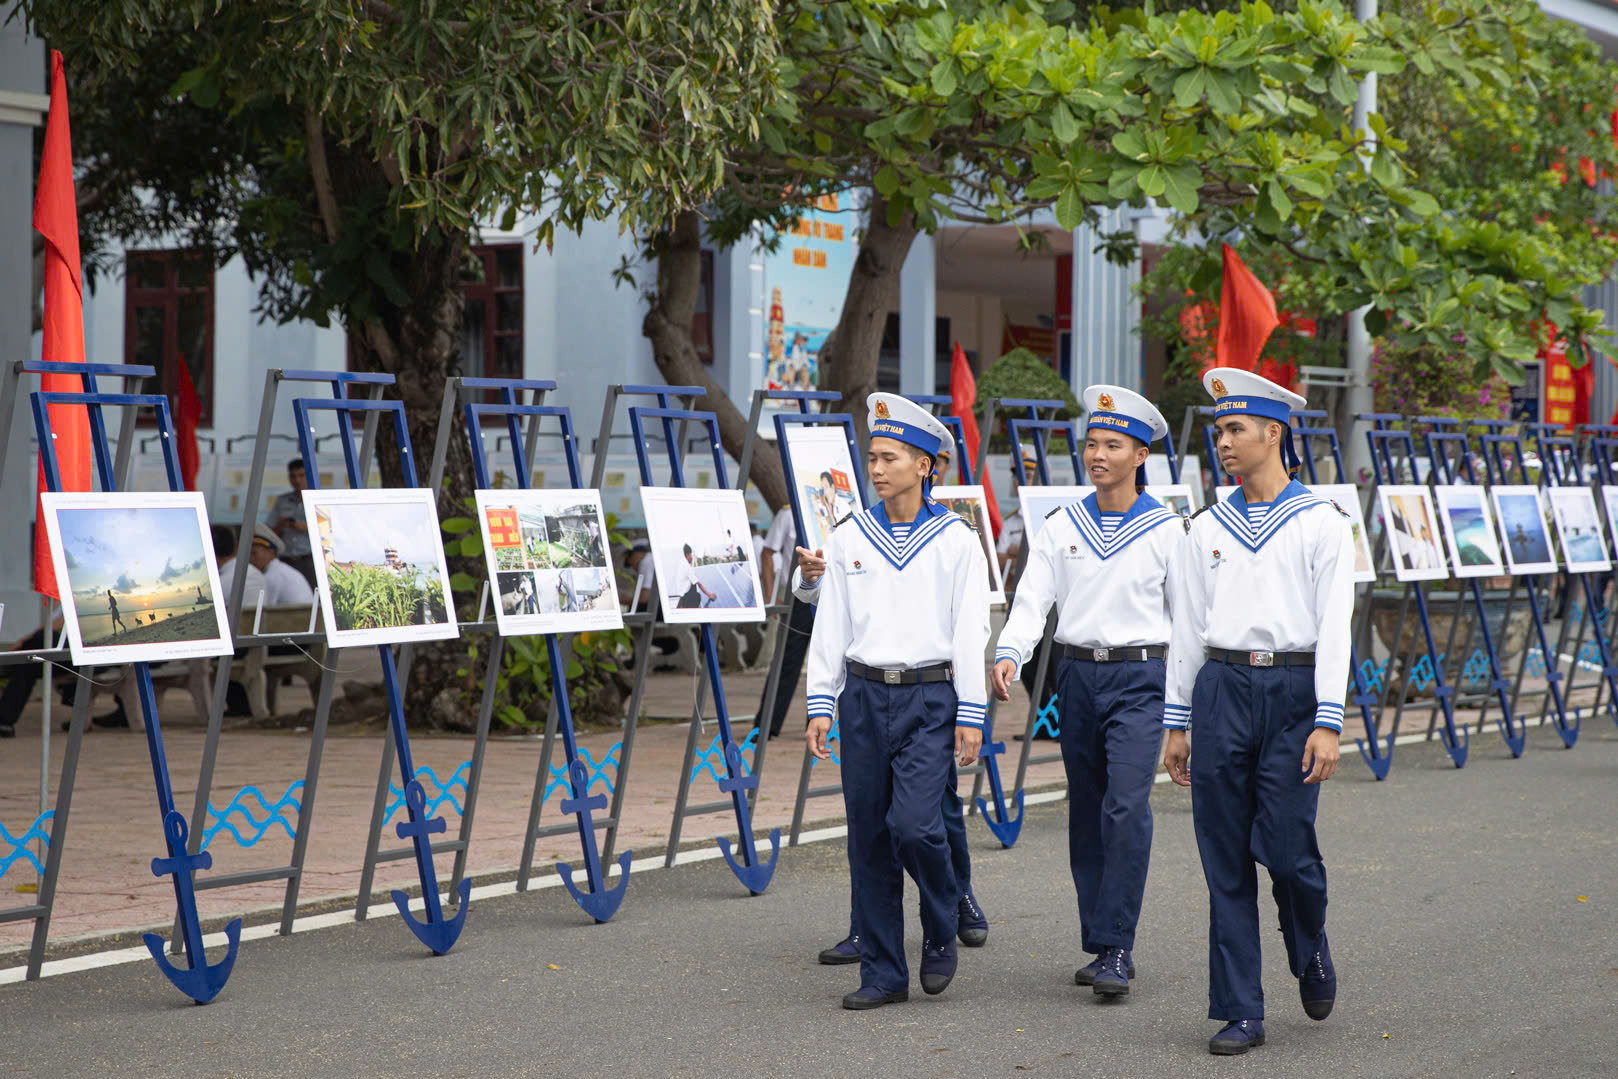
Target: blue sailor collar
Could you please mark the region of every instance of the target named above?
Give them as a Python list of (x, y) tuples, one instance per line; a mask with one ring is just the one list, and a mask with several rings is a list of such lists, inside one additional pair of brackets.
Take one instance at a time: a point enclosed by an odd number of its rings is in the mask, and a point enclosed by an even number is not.
[(854, 514), (851, 520), (866, 538), (895, 569), (903, 570), (923, 548), (952, 523), (958, 521), (964, 524), (964, 519), (930, 498), (924, 498), (919, 512), (908, 533), (903, 540), (896, 539), (892, 532), (893, 524), (889, 519), (883, 503), (879, 501), (871, 508)]
[(1096, 493), (1092, 492), (1077, 504), (1068, 506), (1066, 512), (1081, 535), (1099, 558), (1105, 560), (1122, 550), (1135, 540), (1166, 521), (1175, 519), (1176, 515), (1148, 494), (1140, 493), (1128, 511), (1123, 514), (1110, 539), (1105, 537), (1101, 522), (1102, 515)]
[(1309, 491), (1294, 478), (1273, 500), (1263, 522), (1255, 529), (1249, 524), (1248, 507), (1243, 490), (1239, 487), (1230, 497), (1212, 508), (1211, 513), (1232, 536), (1250, 550), (1256, 552), (1277, 533), (1282, 526), (1303, 511), (1315, 506), (1328, 505), (1327, 501)]

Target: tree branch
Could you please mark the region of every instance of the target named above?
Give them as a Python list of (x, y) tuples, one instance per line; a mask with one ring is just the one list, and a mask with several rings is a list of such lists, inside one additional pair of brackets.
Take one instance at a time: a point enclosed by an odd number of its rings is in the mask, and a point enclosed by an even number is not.
[(306, 108), (305, 119), (306, 148), (316, 199), (326, 233), (327, 242), (336, 243), (340, 232), (340, 215), (325, 146), (320, 114), (312, 104)]

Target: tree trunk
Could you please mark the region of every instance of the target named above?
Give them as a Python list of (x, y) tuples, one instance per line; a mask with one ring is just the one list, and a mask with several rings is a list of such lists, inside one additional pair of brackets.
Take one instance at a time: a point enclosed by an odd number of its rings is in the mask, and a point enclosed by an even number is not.
[(868, 206), (869, 219), (861, 240), (838, 323), (826, 339), (819, 357), (821, 387), (839, 392), (838, 410), (851, 413), (862, 436), (865, 432), (865, 398), (877, 389), (877, 370), (883, 332), (889, 312), (898, 308), (901, 270), (918, 231), (913, 213), (906, 212), (896, 225), (888, 223), (888, 202), (872, 189)]
[[(356, 330), (363, 347), (356, 348), (361, 369), (394, 374), (397, 383), (387, 395), (403, 402), (417, 486), (428, 483), (445, 380), (460, 374), (459, 340), (464, 302), (460, 274), (468, 236), (455, 232), (430, 243), (426, 238), (408, 255), (395, 254), (393, 268), (411, 299), (406, 306), (384, 308), (378, 319)], [(417, 725), (472, 728), (472, 676), (457, 676), (456, 671), (468, 667), (466, 644), (459, 640), (416, 644), (405, 688), (405, 713)], [(475, 485), (471, 454), (460, 409), (456, 409), (442, 484), (437, 491), (438, 517), (467, 516)], [(390, 423), (379, 424), (376, 451), (385, 487), (405, 486), (404, 464)], [(481, 582), (486, 568), (482, 559), (448, 554), (450, 573), (465, 572)], [(476, 618), (477, 593), (455, 595), (459, 620)]]
[[(708, 393), (695, 407), (716, 413), (722, 445), (739, 462), (747, 432), (748, 418), (710, 375), (697, 353), (690, 333), (701, 280), (701, 223), (696, 211), (686, 211), (677, 216), (671, 228), (651, 245), (657, 253), (657, 285), (643, 322), (643, 335), (651, 341), (658, 370), (668, 384), (702, 386)], [(756, 440), (750, 469), (752, 483), (773, 511), (787, 502), (786, 483), (779, 453), (768, 443)]]

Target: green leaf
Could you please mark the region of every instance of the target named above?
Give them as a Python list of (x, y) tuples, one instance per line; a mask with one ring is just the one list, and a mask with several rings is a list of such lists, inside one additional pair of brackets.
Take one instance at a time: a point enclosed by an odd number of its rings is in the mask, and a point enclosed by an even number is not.
[(1064, 188), (1055, 205), (1055, 212), (1058, 223), (1064, 230), (1070, 231), (1079, 227), (1084, 221), (1085, 204), (1077, 185), (1070, 184)]
[(874, 185), (879, 194), (885, 198), (891, 198), (899, 189), (901, 180), (898, 171), (891, 165), (885, 164), (877, 172), (873, 180)]
[(1050, 115), (1050, 124), (1053, 134), (1059, 143), (1066, 145), (1070, 144), (1078, 138), (1081, 132), (1079, 124), (1068, 108), (1065, 102), (1058, 100)]
[(1164, 193), (1169, 203), (1175, 210), (1184, 215), (1189, 215), (1195, 212), (1199, 203), (1199, 190), (1202, 177), (1199, 169), (1194, 166), (1181, 166), (1165, 170), (1164, 177)]
[(447, 517), (440, 522), (440, 526), (443, 531), (452, 535), (459, 535), (467, 532), (477, 527), (477, 523), (474, 519), (463, 517)]
[(941, 97), (949, 97), (954, 94), (958, 84), (957, 66), (953, 58), (945, 58), (937, 62), (933, 67), (930, 73), (930, 80), (934, 91)]

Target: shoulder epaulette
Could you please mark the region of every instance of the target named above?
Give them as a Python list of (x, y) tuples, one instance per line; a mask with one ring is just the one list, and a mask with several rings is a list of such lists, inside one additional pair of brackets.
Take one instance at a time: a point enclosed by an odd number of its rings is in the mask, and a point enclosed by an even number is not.
[(1065, 505), (1058, 505), (1044, 515), (1046, 520), (1067, 508)]
[(1212, 508), (1214, 502), (1209, 504), (1205, 505), (1190, 514), (1187, 520), (1193, 519)]
[(1329, 500), (1333, 508), (1336, 509), (1339, 514), (1345, 518), (1350, 518), (1349, 514), (1339, 506), (1335, 500)]
[(834, 529), (851, 520), (857, 511), (852, 511), (834, 523)]

